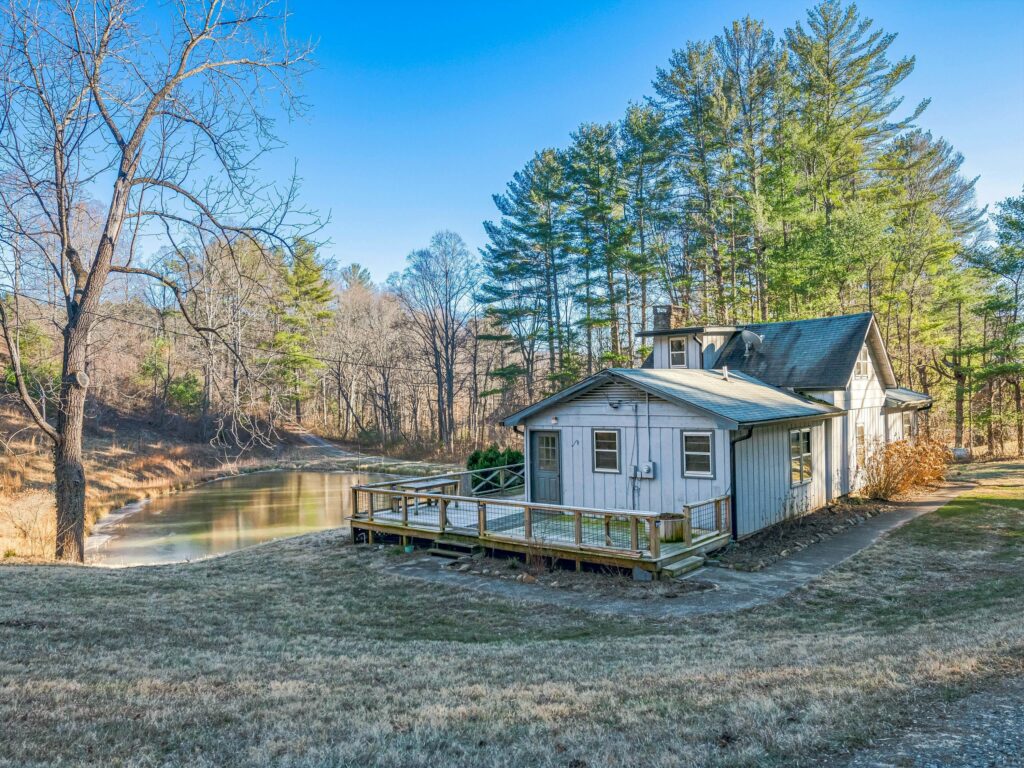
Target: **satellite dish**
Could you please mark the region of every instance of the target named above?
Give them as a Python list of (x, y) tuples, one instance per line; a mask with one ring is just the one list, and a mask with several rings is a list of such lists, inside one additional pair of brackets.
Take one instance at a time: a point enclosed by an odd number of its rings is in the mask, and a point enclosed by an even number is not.
[(741, 333), (741, 339), (745, 345), (745, 357), (749, 356), (752, 351), (759, 351), (763, 344), (764, 337), (749, 330), (744, 329)]

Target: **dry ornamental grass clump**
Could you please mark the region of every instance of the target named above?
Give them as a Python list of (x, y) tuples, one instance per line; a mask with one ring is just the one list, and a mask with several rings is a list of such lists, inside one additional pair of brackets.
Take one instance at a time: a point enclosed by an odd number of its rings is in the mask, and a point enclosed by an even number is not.
[(866, 481), (862, 492), (870, 498), (891, 499), (904, 495), (916, 488), (932, 485), (944, 479), (947, 468), (952, 460), (952, 455), (945, 446), (933, 440), (920, 439), (898, 441), (881, 447), (870, 456), (865, 467)]

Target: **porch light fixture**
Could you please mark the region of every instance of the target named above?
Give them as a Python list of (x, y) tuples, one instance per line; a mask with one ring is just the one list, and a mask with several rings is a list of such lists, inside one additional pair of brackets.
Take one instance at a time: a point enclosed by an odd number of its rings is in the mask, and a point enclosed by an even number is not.
[(556, 416), (552, 416), (551, 419), (551, 424), (557, 424), (558, 422), (558, 417)]

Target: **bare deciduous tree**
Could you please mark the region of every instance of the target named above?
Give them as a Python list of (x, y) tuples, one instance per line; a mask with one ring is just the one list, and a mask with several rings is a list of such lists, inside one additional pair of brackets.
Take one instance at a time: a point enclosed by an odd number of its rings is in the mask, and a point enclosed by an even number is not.
[(435, 378), (438, 433), (440, 443), (450, 450), (453, 446), (455, 435), (456, 370), (460, 354), (468, 335), (468, 323), (472, 313), (472, 296), (478, 284), (479, 270), (460, 235), (449, 231), (440, 231), (432, 237), (429, 249), (415, 251), (409, 255), (407, 268), (394, 283), (396, 294), (409, 314), (412, 327), (422, 343)]
[[(183, 296), (188, 290), (144, 259), (144, 243), (159, 242), (175, 251), (185, 242), (258, 240), (286, 247), (294, 233), (286, 228), (293, 210), (294, 184), (282, 194), (255, 179), (253, 160), (275, 144), (265, 109), (268, 95), (279, 95), (288, 107), (298, 107), (290, 84), (310, 57), (310, 46), (293, 47), (286, 38), (284, 9), (274, 0), (180, 0), (149, 12), (129, 0), (62, 0), (46, 3), (6, 0), (0, 16), (0, 259), (10, 275), (21, 274), (21, 289), (61, 305), (62, 369), (55, 419), (46, 420), (29, 394), (17, 351), (18, 313), (13, 304), (0, 302), (0, 321), (22, 403), (53, 445), (57, 515), (56, 557), (81, 561), (83, 554), (86, 479), (82, 459), (82, 429), (87, 394), (90, 333), (100, 316), (104, 290), (113, 274), (142, 277), (165, 284), (174, 295), (182, 313), (195, 330), (217, 338), (220, 329), (195, 321)], [(95, 228), (82, 213), (89, 207), (101, 211)]]

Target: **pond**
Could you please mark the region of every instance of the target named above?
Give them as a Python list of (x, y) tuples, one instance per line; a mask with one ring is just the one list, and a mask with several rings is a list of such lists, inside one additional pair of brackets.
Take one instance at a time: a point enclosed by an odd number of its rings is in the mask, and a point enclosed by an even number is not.
[(228, 552), (273, 539), (341, 526), (350, 501), (349, 489), (354, 485), (385, 479), (383, 475), (337, 472), (276, 471), (236, 476), (203, 484), (175, 494), (129, 505), (99, 522), (86, 544), (86, 560), (91, 563), (117, 566), (178, 562)]

